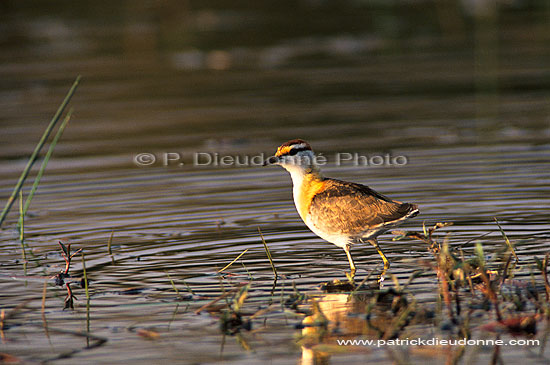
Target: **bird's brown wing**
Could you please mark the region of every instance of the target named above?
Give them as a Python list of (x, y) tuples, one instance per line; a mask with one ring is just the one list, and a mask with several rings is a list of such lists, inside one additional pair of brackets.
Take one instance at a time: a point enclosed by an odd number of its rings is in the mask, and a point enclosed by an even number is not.
[(331, 179), (327, 179), (325, 189), (314, 196), (309, 209), (309, 217), (314, 225), (325, 231), (353, 236), (360, 236), (399, 221), (418, 210), (416, 205), (392, 200), (364, 185)]

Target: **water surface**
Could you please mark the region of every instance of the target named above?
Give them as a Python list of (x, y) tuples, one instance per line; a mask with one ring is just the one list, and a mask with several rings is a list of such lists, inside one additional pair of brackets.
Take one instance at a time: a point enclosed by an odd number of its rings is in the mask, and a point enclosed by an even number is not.
[[(320, 283), (344, 278), (348, 265), (344, 252), (314, 235), (302, 223), (292, 203), (290, 176), (281, 168), (253, 166), (193, 166), (195, 153), (216, 153), (222, 156), (270, 155), (284, 141), (299, 137), (307, 140), (329, 160), (323, 170), (327, 176), (363, 183), (393, 198), (419, 204), (421, 214), (402, 227), (414, 231), (446, 220), (455, 224), (439, 233), (471, 255), (476, 240), (482, 241), (489, 259), (505, 245), (493, 218), (498, 217), (523, 264), (519, 277), (528, 277), (535, 257), (542, 258), (550, 247), (548, 211), (550, 204), (550, 159), (548, 23), (541, 9), (500, 9), (501, 27), (453, 8), (439, 13), (428, 4), (386, 7), (352, 2), (333, 7), (323, 4), (236, 6), (215, 2), (202, 5), (159, 4), (138, 6), (105, 4), (77, 5), (67, 2), (56, 11), (12, 2), (7, 5), (1, 41), (0, 196), (6, 200), (43, 130), (77, 73), (84, 77), (72, 103), (75, 113), (49, 164), (25, 223), (26, 262), (18, 239), (16, 206), (0, 230), (0, 307), (15, 314), (3, 330), (2, 351), (29, 361), (120, 363), (165, 361), (176, 362), (294, 363), (309, 356), (295, 341), (303, 317), (281, 305), (295, 289), (316, 296)], [(65, 290), (49, 284), (45, 301), (46, 332), (41, 315), (43, 276), (54, 275), (65, 266), (58, 245), (59, 240), (84, 249), (91, 293), (89, 312), (83, 290), (75, 286), (76, 310), (62, 310)], [(219, 312), (195, 314), (195, 310), (240, 283), (251, 283), (244, 311), (247, 316), (266, 308), (266, 313), (252, 319), (252, 331), (225, 337), (219, 329)], [(390, 233), (379, 240), (392, 265), (390, 272), (403, 284), (429, 255), (424, 244), (412, 241), (392, 242)], [(357, 166), (351, 163), (336, 164), (336, 153), (406, 156), (406, 166)], [(392, 361), (384, 348), (332, 354), (332, 362)], [(353, 253), (361, 280), (381, 263), (378, 254), (369, 247), (355, 247)], [(435, 275), (428, 271), (409, 286), (418, 300), (433, 305)], [(526, 356), (542, 363), (548, 360), (518, 348), (503, 350), (507, 362)], [(261, 228), (279, 275), (277, 286), (257, 228)], [(153, 153), (157, 162), (141, 167), (133, 159), (140, 153)], [(469, 25), (474, 22), (497, 33), (497, 42)], [(217, 272), (247, 248), (247, 252), (222, 277)], [(70, 273), (82, 276), (82, 258), (76, 255)], [(444, 22), (446, 11), (459, 11), (458, 23)], [(142, 329), (161, 334), (158, 340), (147, 340)], [(483, 351), (475, 356), (488, 363), (490, 356)], [(106, 250), (112, 233), (112, 257)], [(96, 337), (77, 336), (84, 330)]]

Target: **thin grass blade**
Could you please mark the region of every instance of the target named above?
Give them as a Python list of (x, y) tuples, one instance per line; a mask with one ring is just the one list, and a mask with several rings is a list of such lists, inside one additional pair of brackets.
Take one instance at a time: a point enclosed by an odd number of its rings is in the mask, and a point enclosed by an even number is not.
[(258, 227), (258, 230), (263, 244), (268, 258), (272, 268), (273, 272), (275, 276), (275, 281), (277, 278), (277, 271), (274, 264), (269, 250), (265, 240), (261, 231), (260, 227)]
[(41, 150), (55, 126), (60, 118), (75, 92), (77, 87), (82, 77), (79, 75), (74, 82), (62, 103), (57, 110), (55, 114), (35, 148), (27, 164), (20, 177), (0, 216), (0, 228), (4, 221), (14, 202), (26, 179)]
[(249, 250), (247, 249), (246, 249), (233, 260), (223, 268), (217, 272), (219, 273), (227, 269), (228, 268), (241, 257)]
[(513, 255), (516, 261), (516, 265), (519, 261), (519, 259), (515, 252), (514, 248), (513, 247), (506, 234), (500, 225), (496, 217), (494, 219), (505, 241), (505, 242)]
[(34, 181), (33, 185), (25, 202), (25, 205), (23, 209), (23, 215), (26, 215), (33, 197), (38, 187), (40, 181), (43, 175), (49, 160), (51, 156), (58, 141), (62, 135), (64, 130), (70, 119), (72, 115), (73, 109), (71, 108), (68, 112), (58, 130), (52, 141), (44, 158), (42, 164), (38, 173)]

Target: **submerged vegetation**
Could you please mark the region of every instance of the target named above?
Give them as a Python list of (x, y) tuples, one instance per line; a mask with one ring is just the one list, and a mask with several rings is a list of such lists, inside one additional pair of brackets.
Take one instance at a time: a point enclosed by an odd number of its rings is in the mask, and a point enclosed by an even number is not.
[[(404, 284), (392, 275), (394, 285), (388, 289), (378, 288), (378, 281), (371, 280), (371, 285), (350, 283), (324, 284), (321, 290), (304, 294), (295, 292), (283, 302), (286, 309), (303, 318), (300, 323), (301, 333), (296, 340), (297, 345), (301, 346), (306, 363), (325, 360), (332, 355), (346, 352), (369, 351), (364, 344), (400, 345), (400, 355), (397, 348), (387, 348), (394, 356), (405, 356), (405, 352), (420, 353), (424, 356), (445, 358), (447, 363), (455, 363), (467, 357), (471, 362), (475, 355), (475, 339), (486, 339), (494, 335), (494, 341), (485, 342), (492, 344), (492, 363), (502, 363), (501, 347), (507, 344), (501, 338), (541, 339), (524, 343), (535, 345), (540, 361), (548, 361), (543, 354), (549, 327), (550, 311), (548, 276), (548, 252), (542, 261), (537, 259), (536, 266), (521, 265), (512, 245), (499, 224), (505, 244), (490, 262), (486, 259), (481, 242), (476, 244), (472, 255), (465, 254), (462, 247), (450, 247), (446, 240), (436, 240), (434, 234), (435, 230), (451, 225), (447, 223), (439, 223), (421, 232), (394, 232), (396, 240), (414, 238), (426, 243), (428, 251), (433, 255), (433, 259), (427, 259), (420, 263), (421, 268), (413, 273)], [(238, 290), (225, 308), (218, 309), (224, 314), (220, 317), (222, 330), (226, 333), (236, 334), (247, 319), (234, 308), (241, 308), (244, 300), (243, 290)], [(433, 284), (436, 294), (436, 303), (419, 300), (409, 286), (415, 279), (431, 273), (438, 279)], [(529, 280), (517, 280), (514, 275), (527, 267), (531, 274)], [(410, 347), (415, 338), (428, 345)], [(537, 336), (542, 324), (544, 329), (541, 336)], [(251, 314), (249, 318), (255, 318), (258, 314)]]
[[(233, 277), (229, 265), (218, 271), (221, 294), (215, 298), (199, 294), (183, 281), (190, 295), (182, 296), (177, 284), (181, 281), (173, 278), (166, 270), (167, 279), (175, 295), (164, 299), (175, 303), (186, 303), (187, 308), (195, 308), (192, 313), (217, 319), (222, 336), (234, 336), (244, 351), (253, 351), (253, 333), (267, 333), (281, 325), (273, 318), (282, 316), (295, 333), (294, 344), (302, 350), (302, 363), (315, 363), (324, 362), (333, 355), (369, 353), (378, 348), (385, 349), (390, 357), (400, 363), (410, 356), (419, 356), (443, 360), (449, 364), (475, 362), (480, 350), (492, 352), (490, 363), (503, 363), (502, 350), (511, 339), (532, 349), (531, 354), (542, 362), (548, 360), (544, 350), (548, 336), (550, 315), (550, 288), (547, 275), (549, 254), (529, 265), (521, 262), (514, 251), (514, 247), (500, 226), (504, 242), (501, 249), (488, 259), (481, 243), (475, 243), (474, 249), (466, 253), (464, 245), (448, 245), (447, 236), (436, 235), (436, 231), (450, 224), (438, 223), (432, 227), (421, 232), (394, 231), (395, 240), (415, 239), (424, 243), (431, 256), (419, 262), (418, 268), (405, 281), (391, 274), (382, 288), (372, 271), (361, 281), (335, 285), (330, 283), (303, 291), (298, 290), (294, 282), (292, 291), (281, 290), (279, 299), (273, 292), (268, 298), (261, 291), (255, 295), (255, 286), (265, 284), (267, 278), (255, 278), (250, 272), (244, 281)], [(86, 265), (82, 248), (71, 254), (70, 245), (59, 242), (66, 265), (57, 275), (45, 279), (54, 279), (53, 285), (65, 285), (67, 292), (64, 302), (64, 309), (74, 309), (74, 295), (70, 285), (77, 283), (86, 290), (87, 338), (87, 349), (108, 343), (108, 339), (90, 334), (90, 313), (94, 296), (101, 295), (101, 289), (96, 288), (93, 294), (89, 294)], [(15, 315), (26, 303), (21, 306), (2, 313), (0, 327), (2, 338), (9, 337), (9, 329), (16, 325), (24, 326)], [(162, 341), (165, 332), (154, 327), (132, 328), (135, 333), (145, 339)], [(433, 297), (427, 298), (413, 288), (413, 281), (432, 277)], [(69, 273), (72, 258), (82, 251), (82, 278), (74, 278)], [(48, 332), (45, 303), (46, 289), (44, 285), (42, 308), (43, 326)], [(244, 267), (246, 260), (246, 250), (230, 263), (234, 265), (239, 260)], [(517, 272), (529, 270), (530, 276), (516, 279)], [(270, 253), (264, 263), (272, 265), (275, 274), (275, 263)], [(100, 277), (102, 269), (95, 269), (93, 274)], [(265, 249), (269, 253), (264, 238), (260, 237)], [(114, 256), (106, 250), (105, 256)], [(285, 274), (278, 274), (283, 280)], [(22, 280), (31, 278), (17, 277)]]

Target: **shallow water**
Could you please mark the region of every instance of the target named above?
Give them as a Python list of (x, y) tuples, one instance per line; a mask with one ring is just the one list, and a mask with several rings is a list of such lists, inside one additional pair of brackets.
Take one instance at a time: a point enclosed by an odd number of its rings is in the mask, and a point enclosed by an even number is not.
[[(439, 29), (436, 15), (420, 23), (404, 4), (393, 8), (362, 5), (357, 12), (382, 23), (362, 22), (351, 4), (334, 9), (307, 4), (288, 19), (272, 7), (231, 8), (218, 4), (185, 7), (169, 3), (152, 8), (108, 5), (112, 17), (105, 19), (96, 5), (89, 5), (84, 14), (68, 2), (56, 16), (43, 9), (11, 4), (6, 11), (1, 58), (0, 198), (7, 198), (37, 141), (76, 74), (84, 76), (73, 102), (74, 115), (48, 166), (25, 222), (26, 263), (18, 239), (16, 206), (0, 230), (0, 307), (13, 315), (2, 330), (2, 352), (30, 361), (119, 363), (128, 361), (151, 363), (161, 359), (172, 362), (295, 363), (313, 357), (295, 341), (303, 317), (281, 305), (294, 290), (323, 298), (319, 284), (343, 277), (348, 265), (344, 252), (312, 234), (301, 221), (293, 206), (290, 177), (281, 168), (253, 166), (197, 166), (192, 163), (197, 153), (225, 156), (269, 156), (281, 142), (298, 137), (306, 139), (329, 160), (323, 170), (327, 176), (364, 183), (392, 198), (419, 204), (421, 215), (402, 226), (415, 231), (445, 220), (455, 224), (438, 233), (470, 255), (478, 238), (490, 259), (505, 245), (493, 217), (501, 222), (523, 265), (518, 277), (527, 277), (535, 257), (542, 258), (550, 247), (550, 150), (548, 26), (538, 12), (503, 10), (501, 19), (510, 25), (497, 31), (500, 41), (494, 55), (483, 46), (484, 38), (467, 26), (450, 35)], [(45, 304), (46, 332), (41, 311), (44, 276), (56, 275), (64, 266), (58, 245), (59, 240), (84, 250), (91, 297), (88, 312), (84, 290), (74, 286), (76, 310), (62, 310), (66, 290), (49, 284)], [(225, 337), (219, 329), (219, 313), (193, 312), (236, 284), (251, 282), (243, 313), (250, 315), (265, 307), (267, 312), (252, 319), (252, 331)], [(422, 242), (392, 241), (389, 233), (379, 240), (392, 265), (390, 272), (403, 284), (429, 255)], [(356, 153), (362, 156), (404, 156), (408, 163), (402, 166), (358, 166), (347, 161), (337, 165), (337, 153)], [(385, 348), (332, 353), (331, 362), (391, 361), (392, 355)], [(352, 252), (361, 280), (381, 263), (378, 254), (369, 247), (355, 247)], [(409, 286), (418, 301), (435, 303), (434, 274), (428, 271)], [(548, 361), (531, 350), (503, 349), (506, 362), (527, 356), (535, 362)], [(274, 288), (272, 271), (258, 232), (260, 227), (280, 276)], [(316, 9), (306, 29), (286, 29), (311, 8)], [(134, 161), (139, 153), (153, 153), (157, 162), (143, 167)], [(320, 303), (334, 301), (353, 315), (355, 306), (328, 294)], [(73, 276), (82, 276), (82, 259), (77, 255), (70, 269)], [(246, 253), (221, 276), (217, 272), (246, 249)], [(498, 85), (493, 88), (491, 75), (483, 72), (497, 66)], [(491, 354), (483, 350), (473, 357), (488, 362)], [(159, 339), (147, 339), (143, 329), (159, 333)], [(336, 24), (319, 21), (330, 12)], [(112, 257), (106, 245), (112, 233)], [(94, 338), (78, 335), (87, 330)]]

